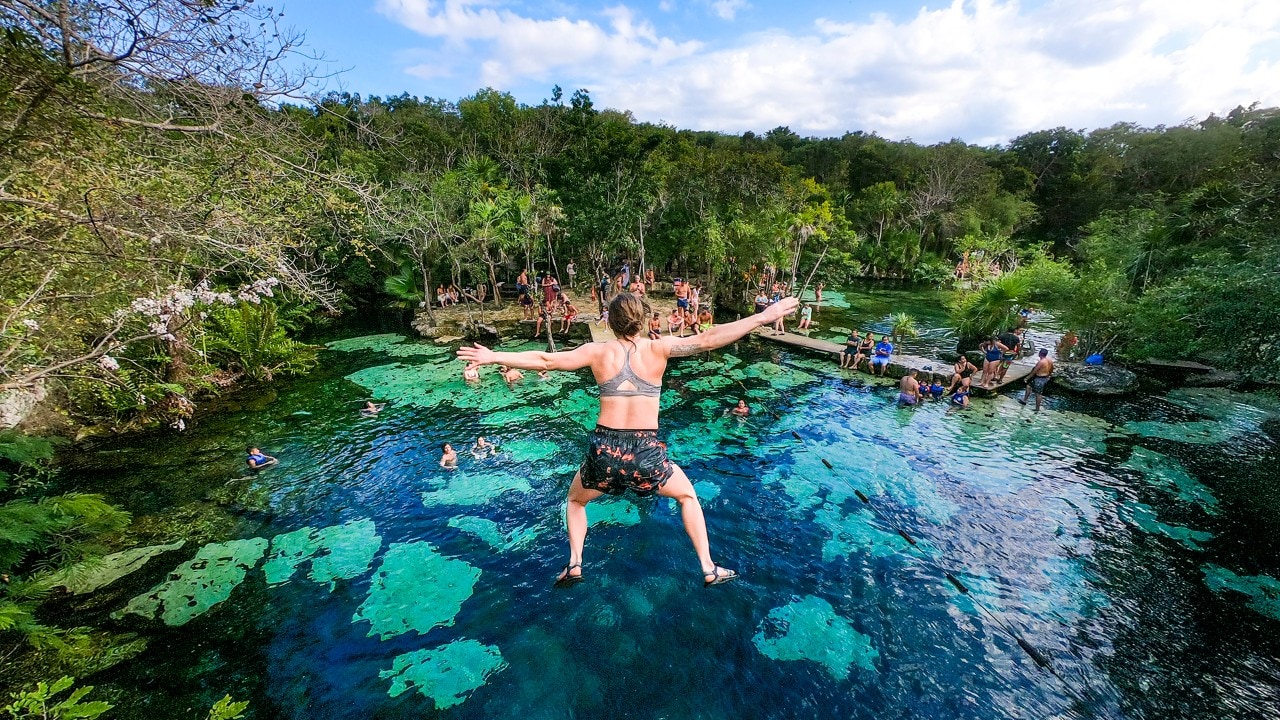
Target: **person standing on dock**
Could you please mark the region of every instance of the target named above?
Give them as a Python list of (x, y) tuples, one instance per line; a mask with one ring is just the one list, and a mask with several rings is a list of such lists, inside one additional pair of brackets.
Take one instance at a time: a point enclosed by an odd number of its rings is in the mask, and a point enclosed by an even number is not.
[[(873, 375), (877, 374), (883, 378), (889, 362), (894, 348), (893, 344), (889, 341), (887, 335), (882, 334), (879, 342), (875, 345), (874, 354), (871, 359), (870, 366), (870, 371)], [(879, 373), (876, 373), (876, 368), (879, 368)]]
[(643, 299), (628, 293), (614, 298), (609, 307), (609, 325), (616, 339), (605, 343), (586, 343), (572, 350), (560, 352), (497, 352), (478, 344), (458, 349), (458, 356), (473, 366), (501, 363), (517, 369), (569, 371), (590, 368), (600, 388), (600, 409), (586, 456), (568, 491), (566, 510), (569, 558), (554, 582), (560, 588), (583, 580), (583, 549), (588, 528), (587, 505), (604, 494), (619, 495), (630, 490), (641, 496), (658, 495), (675, 499), (679, 506), (682, 522), (698, 558), (705, 587), (733, 580), (737, 574), (716, 564), (711, 556), (705, 519), (695, 489), (682, 469), (668, 458), (665, 445), (658, 439), (661, 387), (669, 359), (706, 353), (737, 341), (755, 329), (795, 310), (799, 301), (790, 297), (753, 316), (715, 327), (695, 337), (683, 339), (668, 336), (656, 341), (645, 338), (646, 320), (652, 311)]
[(1040, 411), (1043, 392), (1054, 370), (1054, 362), (1048, 358), (1048, 349), (1042, 347), (1039, 351), (1039, 358), (1026, 382), (1026, 387), (1023, 397), (1019, 399), (1020, 404), (1026, 405), (1030, 394), (1034, 391), (1035, 395), (1035, 410)]
[(997, 337), (1002, 354), (996, 379), (996, 384), (1003, 382), (1005, 376), (1013, 361), (1017, 359), (1021, 353), (1023, 328), (1015, 328)]

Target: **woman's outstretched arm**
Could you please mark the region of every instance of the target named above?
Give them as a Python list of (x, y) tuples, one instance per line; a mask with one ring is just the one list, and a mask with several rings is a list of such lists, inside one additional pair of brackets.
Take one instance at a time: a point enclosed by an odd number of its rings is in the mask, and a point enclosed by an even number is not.
[(587, 343), (572, 350), (552, 353), (539, 351), (509, 352), (496, 352), (479, 344), (470, 347), (464, 346), (457, 351), (457, 356), (474, 366), (489, 364), (499, 364), (526, 370), (543, 370), (570, 371), (588, 367), (598, 356), (603, 345), (595, 343)]
[(761, 312), (731, 323), (716, 325), (706, 331), (691, 337), (683, 337), (668, 336), (659, 341), (667, 352), (669, 357), (683, 357), (713, 350), (737, 341), (757, 327), (770, 324), (794, 312), (799, 303), (797, 298), (787, 297), (771, 305)]

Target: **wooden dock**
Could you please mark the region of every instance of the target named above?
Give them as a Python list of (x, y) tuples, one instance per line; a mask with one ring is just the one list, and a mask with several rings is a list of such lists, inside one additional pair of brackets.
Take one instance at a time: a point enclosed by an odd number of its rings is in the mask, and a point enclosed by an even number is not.
[[(897, 379), (903, 377), (912, 369), (925, 373), (931, 372), (949, 377), (952, 373), (952, 363), (939, 360), (894, 353), (885, 371), (885, 376)], [(790, 332), (776, 334), (771, 327), (759, 327), (752, 334), (763, 339), (802, 349), (829, 354), (838, 354), (844, 350), (844, 345)], [(991, 388), (984, 388), (975, 383), (972, 387), (973, 394), (978, 395), (994, 394), (1005, 388), (1022, 380), (1033, 371), (1034, 365), (1021, 361), (1015, 361), (1006, 374), (1003, 382)], [(973, 379), (979, 379), (981, 375), (980, 371)]]

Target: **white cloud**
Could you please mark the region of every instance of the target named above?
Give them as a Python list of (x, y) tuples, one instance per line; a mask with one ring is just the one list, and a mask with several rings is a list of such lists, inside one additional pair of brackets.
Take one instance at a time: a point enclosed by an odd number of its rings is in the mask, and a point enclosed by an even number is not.
[(801, 134), (837, 135), (848, 130), (875, 131), (885, 136), (931, 142), (956, 137), (983, 143), (1002, 142), (1026, 131), (1063, 125), (1080, 128), (1106, 126), (1118, 121), (1171, 124), (1254, 101), (1280, 106), (1280, 2), (1265, 0), (1057, 0), (1027, 8), (1012, 0), (958, 0), (899, 22), (879, 15), (862, 22), (813, 21), (801, 31), (779, 29), (706, 44), (660, 37), (652, 26), (621, 5), (594, 19), (536, 19), (471, 0), (380, 0), (379, 10), (421, 34), (441, 40), (440, 54), (415, 73), (452, 74), (474, 86), (519, 87), (530, 82), (590, 88), (597, 105), (632, 110), (638, 118), (695, 128), (739, 132), (788, 125)]
[(738, 12), (750, 6), (746, 0), (714, 0), (711, 4), (712, 9), (718, 17), (727, 20), (733, 20)]
[(671, 0), (660, 0), (658, 7), (662, 12), (672, 12), (675, 8), (675, 3)]

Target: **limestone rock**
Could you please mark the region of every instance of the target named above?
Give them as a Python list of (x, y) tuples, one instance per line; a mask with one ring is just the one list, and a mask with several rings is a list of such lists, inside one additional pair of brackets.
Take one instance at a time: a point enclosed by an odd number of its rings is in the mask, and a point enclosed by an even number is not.
[(1119, 367), (1106, 365), (1100, 366), (1089, 366), (1074, 364), (1061, 364), (1055, 370), (1052, 381), (1054, 386), (1067, 392), (1084, 395), (1107, 396), (1125, 395), (1136, 391), (1138, 387), (1138, 378), (1133, 372)]
[(1240, 373), (1234, 371), (1220, 370), (1216, 369), (1210, 372), (1189, 374), (1183, 381), (1182, 385), (1190, 387), (1237, 387), (1242, 383), (1243, 379)]

